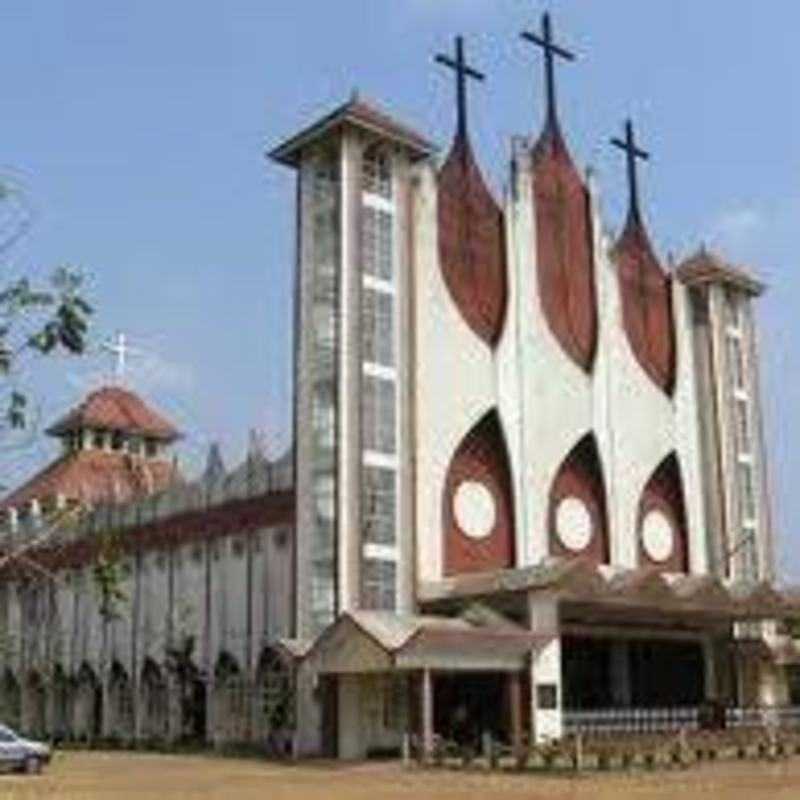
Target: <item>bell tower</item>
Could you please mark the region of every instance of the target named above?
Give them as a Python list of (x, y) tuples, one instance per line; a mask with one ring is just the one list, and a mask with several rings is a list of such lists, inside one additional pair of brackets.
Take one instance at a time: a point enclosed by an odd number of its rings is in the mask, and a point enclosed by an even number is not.
[(410, 205), (412, 164), (432, 154), (431, 144), (355, 94), (349, 101), (272, 151), (271, 158), (297, 171), (297, 215), (295, 415), (297, 518), (297, 585), (296, 636), (312, 638), (343, 611), (358, 608), (410, 611), (413, 593), (411, 564), (409, 356)]

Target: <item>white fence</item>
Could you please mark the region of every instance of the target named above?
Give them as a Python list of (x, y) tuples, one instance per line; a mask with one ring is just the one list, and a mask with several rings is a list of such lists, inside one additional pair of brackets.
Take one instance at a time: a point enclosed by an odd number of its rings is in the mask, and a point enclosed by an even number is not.
[[(679, 708), (657, 708), (653, 709), (619, 708), (584, 711), (568, 711), (564, 713), (564, 734), (631, 734), (663, 733), (683, 730), (694, 731), (707, 726), (703, 724), (708, 719), (708, 727), (720, 727), (722, 722), (721, 714), (717, 726), (713, 711), (697, 707)], [(787, 707), (753, 708), (724, 708), (724, 728), (760, 728), (767, 727), (800, 728), (800, 706)]]

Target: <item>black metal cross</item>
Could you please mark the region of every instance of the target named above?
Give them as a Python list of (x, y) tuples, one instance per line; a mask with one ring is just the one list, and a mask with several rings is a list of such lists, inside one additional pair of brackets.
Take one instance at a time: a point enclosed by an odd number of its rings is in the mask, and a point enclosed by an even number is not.
[(551, 124), (556, 122), (556, 108), (554, 62), (554, 56), (558, 56), (568, 61), (575, 61), (575, 55), (571, 52), (553, 42), (550, 18), (549, 13), (545, 12), (542, 17), (542, 31), (540, 35), (526, 31), (521, 32), (521, 38), (542, 48), (545, 56), (545, 75), (547, 106), (547, 122)]
[(468, 77), (478, 81), (485, 81), (485, 75), (468, 65), (465, 59), (463, 37), (458, 35), (455, 39), (455, 59), (443, 54), (438, 54), (434, 57), (436, 62), (442, 64), (455, 71), (456, 75), (457, 97), (457, 125), (458, 135), (462, 138), (466, 136), (467, 128), (467, 95), (466, 86)]
[(630, 200), (629, 215), (637, 222), (641, 220), (639, 201), (636, 159), (649, 160), (650, 154), (636, 146), (632, 122), (629, 118), (625, 124), (625, 141), (615, 138), (610, 139), (612, 145), (626, 152)]

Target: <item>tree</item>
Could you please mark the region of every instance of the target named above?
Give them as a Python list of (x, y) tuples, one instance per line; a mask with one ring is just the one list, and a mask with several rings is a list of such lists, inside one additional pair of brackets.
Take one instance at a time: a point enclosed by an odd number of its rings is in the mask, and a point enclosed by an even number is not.
[[(25, 375), (31, 359), (61, 353), (79, 355), (84, 352), (89, 319), (93, 309), (83, 295), (84, 277), (80, 270), (70, 266), (58, 266), (45, 281), (33, 280), (30, 269), (17, 270), (13, 267), (10, 255), (12, 248), (29, 230), (32, 217), (24, 192), (11, 181), (0, 176), (0, 452), (4, 449), (12, 432), (28, 429), (31, 423), (30, 406), (30, 393), (25, 387)], [(0, 472), (0, 490), (3, 477)]]

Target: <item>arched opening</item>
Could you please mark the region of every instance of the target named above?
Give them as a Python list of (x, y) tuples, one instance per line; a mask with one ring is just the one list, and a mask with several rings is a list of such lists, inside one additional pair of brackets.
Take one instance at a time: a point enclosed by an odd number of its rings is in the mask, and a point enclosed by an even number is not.
[(102, 721), (102, 690), (100, 682), (91, 666), (84, 662), (81, 666), (76, 677), (74, 699), (74, 718), (73, 729), (76, 739), (90, 741), (100, 736)]
[(468, 432), (452, 456), (446, 477), (442, 501), (442, 521), (444, 556), (444, 574), (449, 575), (513, 567), (515, 562), (515, 532), (511, 470), (501, 423), (497, 411), (493, 408)]
[(572, 449), (561, 464), (550, 489), (548, 518), (549, 546), (551, 554), (567, 558), (579, 557), (593, 564), (609, 563), (610, 553), (608, 531), (606, 496), (602, 467), (594, 435), (589, 432)]
[(245, 681), (237, 661), (227, 652), (223, 651), (218, 658), (214, 674), (214, 718), (214, 742), (240, 742), (247, 740), (248, 714)]
[(25, 732), (33, 737), (40, 738), (45, 738), (47, 734), (46, 707), (46, 692), (44, 682), (40, 673), (36, 670), (32, 670), (28, 675), (26, 682), (26, 709)]
[(141, 736), (147, 740), (159, 740), (166, 739), (168, 733), (169, 701), (167, 683), (161, 669), (153, 660), (148, 658), (144, 663), (141, 673), (139, 707)]
[(2, 694), (0, 698), (0, 712), (2, 715), (1, 719), (14, 729), (18, 729), (21, 721), (21, 692), (18, 680), (10, 669), (7, 668), (3, 675), (1, 690)]
[(193, 636), (184, 636), (178, 642), (167, 649), (165, 663), (165, 670), (176, 693), (179, 706), (180, 722), (179, 740), (183, 742), (202, 743), (207, 739), (207, 693), (205, 681), (193, 659), (195, 640)]
[(115, 661), (112, 665), (109, 678), (109, 732), (112, 736), (127, 741), (133, 737), (133, 695), (131, 682), (128, 673), (119, 662)]
[(256, 695), (254, 699), (255, 727), (256, 736), (265, 746), (269, 754), (279, 756), (291, 756), (292, 735), (295, 725), (295, 681), (292, 666), (280, 652), (274, 648), (266, 648), (261, 653), (256, 674)]
[(70, 700), (70, 684), (66, 674), (59, 663), (54, 667), (52, 688), (53, 694), (53, 710), (52, 733), (54, 740), (59, 741), (67, 738), (70, 734), (70, 721), (71, 717)]
[(638, 520), (640, 564), (666, 572), (688, 573), (689, 561), (688, 536), (681, 472), (677, 457), (674, 451), (664, 459), (654, 472), (645, 486), (640, 500)]

